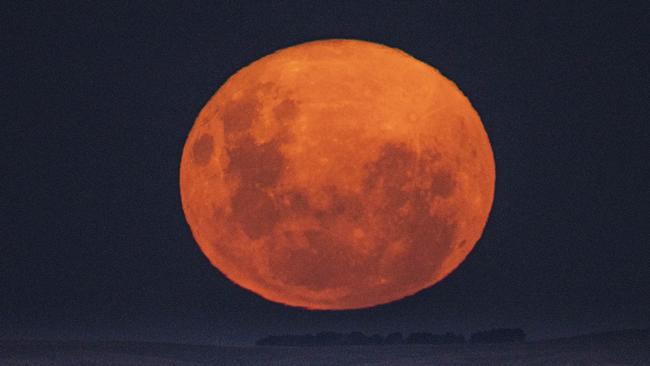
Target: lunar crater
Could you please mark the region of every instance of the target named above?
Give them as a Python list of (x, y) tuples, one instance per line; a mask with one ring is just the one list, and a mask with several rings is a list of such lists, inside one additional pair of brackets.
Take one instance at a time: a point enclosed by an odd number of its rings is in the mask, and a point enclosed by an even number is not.
[(214, 141), (213, 137), (209, 134), (204, 134), (198, 138), (194, 144), (192, 149), (193, 157), (194, 162), (199, 166), (203, 166), (209, 163), (214, 150)]

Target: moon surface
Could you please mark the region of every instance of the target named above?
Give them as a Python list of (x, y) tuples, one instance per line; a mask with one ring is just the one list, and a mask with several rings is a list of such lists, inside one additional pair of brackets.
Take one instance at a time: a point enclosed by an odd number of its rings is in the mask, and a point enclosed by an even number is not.
[(482, 235), (493, 201), (495, 170), (492, 148), (478, 114), (457, 86), (432, 67), (395, 48), (358, 40), (321, 40), (286, 48), (257, 60), (232, 75), (201, 110), (185, 143), (180, 169), (180, 185), (183, 210), (196, 241), (211, 263), (233, 282), (271, 301), (312, 309), (356, 309), (386, 303), (411, 295), (442, 280), (463, 261)]

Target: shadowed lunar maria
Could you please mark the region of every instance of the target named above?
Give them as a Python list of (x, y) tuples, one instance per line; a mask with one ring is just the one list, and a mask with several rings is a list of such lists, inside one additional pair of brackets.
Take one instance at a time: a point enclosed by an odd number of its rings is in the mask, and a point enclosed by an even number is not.
[(238, 71), (216, 93), (199, 114), (185, 144), (181, 163), (180, 180), (183, 208), (194, 237), (209, 260), (232, 281), (272, 301), (314, 309), (353, 309), (390, 302), (427, 288), (444, 278), (464, 260), (483, 232), (493, 199), (495, 170), (490, 144), (478, 114), (457, 86), (434, 69), (399, 50), (372, 43), (352, 40), (325, 40), (302, 44), (275, 52)]

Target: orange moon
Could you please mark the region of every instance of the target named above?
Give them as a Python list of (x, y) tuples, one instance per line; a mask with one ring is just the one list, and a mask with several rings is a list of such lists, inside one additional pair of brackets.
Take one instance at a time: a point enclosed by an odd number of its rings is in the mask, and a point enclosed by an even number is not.
[(233, 74), (201, 110), (185, 142), (180, 169), (180, 188), (184, 213), (198, 245), (211, 263), (233, 282), (271, 301), (312, 309), (354, 309), (378, 305), (409, 296), (442, 280), (464, 260), (482, 234), (494, 199), (495, 168), (492, 150), (479, 115), (456, 85), (432, 67), (395, 48), (358, 40), (321, 40), (282, 49), (256, 61)]

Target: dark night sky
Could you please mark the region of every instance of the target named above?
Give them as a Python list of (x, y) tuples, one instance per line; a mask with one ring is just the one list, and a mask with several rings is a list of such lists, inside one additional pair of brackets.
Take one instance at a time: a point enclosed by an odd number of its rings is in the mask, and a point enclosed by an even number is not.
[[(353, 6), (324, 2), (216, 6), (84, 2), (79, 5), (17, 1), (3, 6), (0, 22), (3, 53), (2, 124), (3, 148), (0, 265), (0, 338), (44, 337), (160, 340), (231, 343), (246, 342), (269, 333), (333, 330), (465, 332), (496, 326), (521, 326), (534, 338), (599, 330), (650, 326), (650, 253), (648, 159), (650, 106), (648, 40), (649, 7), (646, 2), (524, 2), (495, 6), (490, 2), (355, 2)], [(313, 312), (270, 303), (232, 284), (210, 265), (195, 243), (182, 211), (178, 183), (181, 148), (197, 114), (218, 87), (239, 68), (279, 48), (322, 38), (357, 38), (397, 47), (430, 64), (459, 85), (481, 115), (493, 147), (497, 168), (495, 204), (483, 237), (461, 267), (441, 283), (405, 300), (371, 309), (340, 312)]]

